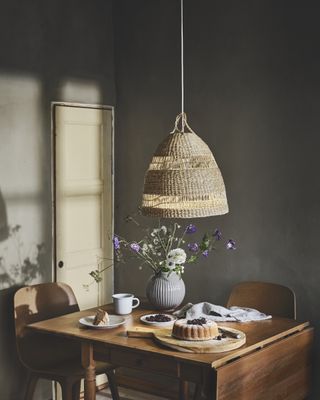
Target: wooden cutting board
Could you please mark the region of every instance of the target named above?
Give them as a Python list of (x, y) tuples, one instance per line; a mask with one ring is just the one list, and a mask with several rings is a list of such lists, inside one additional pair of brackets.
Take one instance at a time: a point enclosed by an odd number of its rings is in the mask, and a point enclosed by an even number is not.
[(157, 342), (165, 346), (182, 352), (199, 353), (217, 353), (224, 352), (236, 349), (245, 344), (246, 340), (246, 336), (243, 332), (233, 328), (223, 327), (224, 330), (241, 335), (239, 339), (228, 337), (218, 340), (216, 339), (204, 341), (190, 341), (177, 339), (171, 336), (172, 328), (168, 329), (136, 327), (127, 331), (128, 337), (135, 337), (152, 338)]

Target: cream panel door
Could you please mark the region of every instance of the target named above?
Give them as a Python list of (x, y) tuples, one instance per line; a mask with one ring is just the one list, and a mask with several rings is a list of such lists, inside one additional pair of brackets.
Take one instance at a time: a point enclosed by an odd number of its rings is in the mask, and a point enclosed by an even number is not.
[(100, 284), (92, 283), (87, 291), (83, 285), (93, 282), (88, 272), (97, 268), (99, 261), (104, 260), (104, 265), (112, 265), (113, 205), (113, 141), (112, 110), (58, 105), (55, 108), (55, 176), (56, 200), (55, 204), (56, 216), (55, 227), (56, 235), (56, 275), (57, 281), (65, 282), (73, 288), (81, 309), (96, 306), (110, 301), (113, 289), (113, 267), (109, 268), (104, 274), (103, 280)]

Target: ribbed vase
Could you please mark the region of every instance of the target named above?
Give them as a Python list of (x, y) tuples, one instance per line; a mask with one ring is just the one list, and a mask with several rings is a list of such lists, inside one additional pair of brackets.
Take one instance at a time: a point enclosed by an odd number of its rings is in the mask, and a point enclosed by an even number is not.
[(185, 285), (182, 278), (181, 278), (175, 273), (171, 273), (168, 277), (167, 273), (163, 273), (151, 276), (147, 284), (146, 290), (146, 294), (148, 299), (152, 306), (159, 310), (170, 310), (175, 308), (179, 306), (182, 302), (185, 296)]

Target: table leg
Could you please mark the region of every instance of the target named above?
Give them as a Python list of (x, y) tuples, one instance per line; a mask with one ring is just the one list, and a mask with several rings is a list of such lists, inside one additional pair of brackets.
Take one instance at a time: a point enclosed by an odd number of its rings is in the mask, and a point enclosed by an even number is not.
[(217, 400), (216, 387), (216, 380), (217, 378), (216, 373), (214, 370), (210, 369), (211, 370), (203, 371), (203, 380), (202, 384), (197, 384), (196, 386), (196, 390), (194, 396), (194, 400)]
[(82, 365), (85, 370), (84, 391), (84, 400), (96, 400), (96, 379), (95, 366), (95, 362), (93, 358), (93, 347), (91, 343), (83, 342), (82, 341), (81, 348)]
[(188, 400), (189, 396), (188, 397), (189, 391), (189, 385), (187, 381), (180, 380), (179, 383), (179, 400)]

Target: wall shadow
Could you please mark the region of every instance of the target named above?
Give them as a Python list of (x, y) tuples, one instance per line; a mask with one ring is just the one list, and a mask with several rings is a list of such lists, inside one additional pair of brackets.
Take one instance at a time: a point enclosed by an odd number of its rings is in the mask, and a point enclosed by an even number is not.
[(6, 205), (3, 197), (2, 194), (1, 189), (0, 191), (0, 242), (6, 240), (9, 236), (9, 232), (8, 221)]
[[(19, 399), (21, 395), (20, 392), (23, 393), (25, 389), (26, 379), (26, 371), (19, 360), (16, 348), (15, 336), (14, 307), (13, 299), (16, 292), (21, 286), (12, 286), (11, 288), (0, 290), (0, 333), (1, 331), (0, 340), (0, 345), (1, 363), (2, 365), (0, 377), (1, 397), (7, 400)], [(18, 384), (10, 386), (6, 383), (11, 380), (13, 376), (15, 381), (20, 383)]]
[[(30, 284), (36, 272), (40, 282), (52, 281), (52, 203), (51, 180), (52, 175), (51, 112), (51, 101), (95, 103), (92, 94), (74, 89), (63, 91), (63, 82), (75, 81), (94, 82), (103, 95), (103, 102), (114, 106), (115, 98), (112, 17), (112, 0), (92, 2), (79, 2), (75, 0), (66, 3), (62, 0), (45, 5), (39, 0), (29, 3), (22, 3), (17, 0), (4, 0), (0, 17), (0, 42), (3, 52), (0, 63), (0, 120), (4, 127), (1, 131), (1, 158), (2, 162), (0, 178), (2, 194), (0, 192), (0, 242), (9, 239), (10, 226), (18, 223), (27, 229), (26, 240), (36, 244), (40, 242), (46, 244), (46, 248), (41, 250), (36, 265), (29, 262), (23, 264), (23, 272), (19, 271), (15, 280), (8, 274), (3, 274), (3, 285), (0, 281), (1, 324), (0, 337), (1, 354), (0, 365), (1, 372), (0, 376), (1, 400), (18, 400), (22, 398), (25, 372), (18, 361), (15, 349), (13, 322), (13, 297), (16, 290), (16, 283)], [(42, 400), (49, 397), (52, 388), (48, 385), (48, 391), (34, 397)], [(24, 148), (23, 141), (30, 147)], [(3, 269), (0, 263), (0, 276)], [(3, 160), (7, 157), (9, 165)]]

